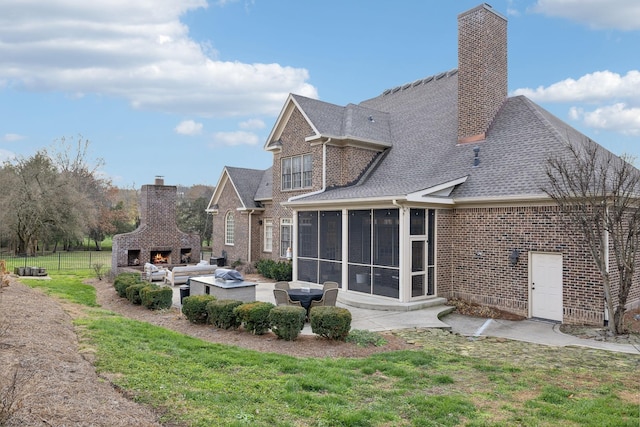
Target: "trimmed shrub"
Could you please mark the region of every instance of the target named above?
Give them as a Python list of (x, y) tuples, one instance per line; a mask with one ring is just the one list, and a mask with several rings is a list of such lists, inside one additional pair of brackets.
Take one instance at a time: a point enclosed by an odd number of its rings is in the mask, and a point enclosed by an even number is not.
[(271, 328), (275, 335), (287, 341), (295, 340), (304, 326), (306, 315), (306, 311), (303, 307), (289, 306), (283, 306), (285, 305), (273, 307), (269, 313), (269, 321)]
[(122, 273), (118, 274), (114, 280), (114, 287), (116, 291), (121, 298), (126, 298), (126, 289), (130, 286), (136, 284), (141, 283), (141, 277), (139, 273)]
[(212, 295), (196, 295), (194, 296), (184, 297), (182, 305), (182, 312), (191, 323), (208, 323), (208, 319), (207, 304), (217, 299)]
[(313, 307), (310, 311), (310, 322), (313, 333), (329, 339), (344, 341), (349, 334), (352, 317), (348, 309), (332, 306), (319, 306)]
[(155, 284), (150, 284), (141, 289), (140, 292), (141, 301), (142, 305), (149, 309), (153, 310), (171, 308), (173, 297), (173, 290), (169, 287), (164, 286), (162, 287)]
[(149, 285), (146, 283), (137, 283), (130, 286), (126, 288), (126, 297), (132, 304), (137, 305), (141, 305), (142, 302), (140, 294), (141, 289)]
[(284, 261), (277, 262), (271, 259), (262, 259), (256, 262), (255, 266), (258, 272), (265, 277), (273, 279), (277, 281), (292, 281), (292, 263)]
[(206, 308), (207, 308), (209, 323), (213, 324), (215, 327), (223, 329), (237, 329), (242, 323), (234, 311), (235, 308), (244, 303), (242, 301), (234, 300), (217, 300), (208, 303)]
[(244, 329), (256, 335), (261, 335), (267, 332), (270, 328), (269, 317), (269, 313), (275, 305), (271, 303), (256, 301), (257, 302), (245, 303), (235, 307), (234, 312), (241, 322), (244, 323)]

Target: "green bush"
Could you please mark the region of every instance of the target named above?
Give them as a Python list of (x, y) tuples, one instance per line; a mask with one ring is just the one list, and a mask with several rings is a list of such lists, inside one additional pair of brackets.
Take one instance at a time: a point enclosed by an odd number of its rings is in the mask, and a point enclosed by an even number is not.
[(275, 335), (287, 341), (295, 340), (304, 326), (306, 315), (306, 311), (303, 307), (289, 306), (283, 306), (285, 305), (273, 307), (269, 313), (269, 321), (271, 328)]
[(132, 304), (137, 305), (141, 305), (142, 302), (140, 292), (144, 287), (149, 285), (146, 283), (136, 283), (126, 288), (126, 297)]
[(191, 323), (208, 323), (208, 319), (207, 304), (217, 299), (212, 295), (196, 295), (183, 298), (182, 312)]
[(258, 272), (265, 277), (273, 279), (277, 281), (292, 281), (292, 265), (290, 262), (284, 261), (277, 262), (271, 259), (262, 259), (256, 262), (255, 266)]
[(213, 324), (215, 327), (223, 329), (237, 329), (242, 323), (234, 311), (235, 308), (243, 303), (242, 301), (234, 300), (217, 300), (208, 303), (206, 308), (207, 308), (209, 323)]
[(141, 277), (139, 273), (122, 273), (117, 275), (114, 281), (114, 287), (116, 291), (121, 298), (126, 298), (126, 290), (130, 285), (141, 283)]
[(386, 339), (378, 333), (366, 330), (355, 329), (350, 331), (348, 336), (346, 338), (346, 342), (353, 343), (360, 347), (367, 347), (371, 345), (378, 347), (387, 344)]
[(155, 284), (150, 284), (140, 290), (141, 303), (145, 307), (152, 310), (170, 308), (172, 304), (173, 296), (173, 290), (169, 287), (162, 287)]
[(310, 311), (310, 322), (313, 333), (329, 339), (344, 341), (349, 334), (352, 317), (350, 312), (346, 309), (333, 306), (319, 306), (313, 307)]
[(268, 331), (270, 327), (269, 318), (269, 313), (275, 305), (271, 303), (257, 301), (255, 302), (247, 303), (237, 306), (234, 310), (234, 312), (240, 321), (244, 323), (244, 329), (256, 335), (262, 335)]

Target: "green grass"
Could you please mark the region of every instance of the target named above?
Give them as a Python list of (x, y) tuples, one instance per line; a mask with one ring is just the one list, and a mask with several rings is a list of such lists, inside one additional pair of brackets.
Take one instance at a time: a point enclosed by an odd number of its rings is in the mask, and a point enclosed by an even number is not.
[(51, 280), (28, 278), (21, 279), (22, 283), (34, 288), (41, 289), (47, 294), (61, 298), (77, 304), (92, 307), (98, 306), (96, 302), (96, 292), (94, 287), (82, 283), (83, 279), (94, 276), (88, 271), (73, 271), (62, 273), (54, 273), (50, 274)]
[[(96, 352), (96, 368), (137, 401), (154, 407), (160, 412), (164, 423), (194, 426), (435, 426), (637, 426), (639, 385), (634, 377), (640, 357), (583, 349), (557, 349), (520, 343), (522, 356), (533, 356), (538, 364), (529, 364), (515, 352), (505, 359), (495, 360), (445, 347), (381, 353), (363, 359), (327, 358), (300, 358), (260, 352), (207, 342), (145, 323), (132, 320), (98, 308), (85, 308), (86, 316), (76, 319), (82, 346)], [(37, 285), (60, 297), (89, 306), (95, 305), (95, 297), (81, 285), (82, 276), (58, 275), (51, 281), (40, 281)], [(463, 346), (475, 345), (462, 341)]]

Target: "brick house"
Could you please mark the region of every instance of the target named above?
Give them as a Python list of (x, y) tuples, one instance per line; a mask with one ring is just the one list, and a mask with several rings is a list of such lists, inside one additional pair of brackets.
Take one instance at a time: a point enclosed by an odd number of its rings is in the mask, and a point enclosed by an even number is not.
[[(547, 182), (544, 167), (550, 154), (561, 154), (569, 145), (586, 141), (586, 137), (524, 96), (507, 96), (507, 21), (486, 3), (459, 15), (459, 68), (384, 91), (380, 96), (355, 104), (340, 106), (292, 94), (288, 98), (263, 148), (273, 154), (273, 166), (265, 171), (225, 167), (208, 209), (213, 215), (213, 241), (228, 252), (230, 260), (256, 261), (261, 258), (286, 259), (289, 247), (296, 281), (320, 284), (330, 279), (340, 283), (342, 298), (386, 301), (410, 310), (439, 297), (455, 297), (514, 312), (521, 315), (569, 323), (604, 324), (605, 314), (601, 279), (587, 248), (577, 245), (558, 220), (559, 210), (541, 189)], [(629, 304), (640, 305), (640, 277), (635, 278)]]

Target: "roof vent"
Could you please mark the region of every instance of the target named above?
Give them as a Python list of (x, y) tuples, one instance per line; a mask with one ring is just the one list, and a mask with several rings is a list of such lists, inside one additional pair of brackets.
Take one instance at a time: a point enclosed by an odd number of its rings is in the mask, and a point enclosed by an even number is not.
[(376, 122), (375, 121), (375, 120), (371, 114), (369, 117), (368, 115), (368, 121), (372, 123)]
[(474, 167), (478, 167), (480, 163), (479, 155), (480, 149), (481, 148), (477, 146), (473, 148), (474, 154), (474, 160), (473, 165)]

